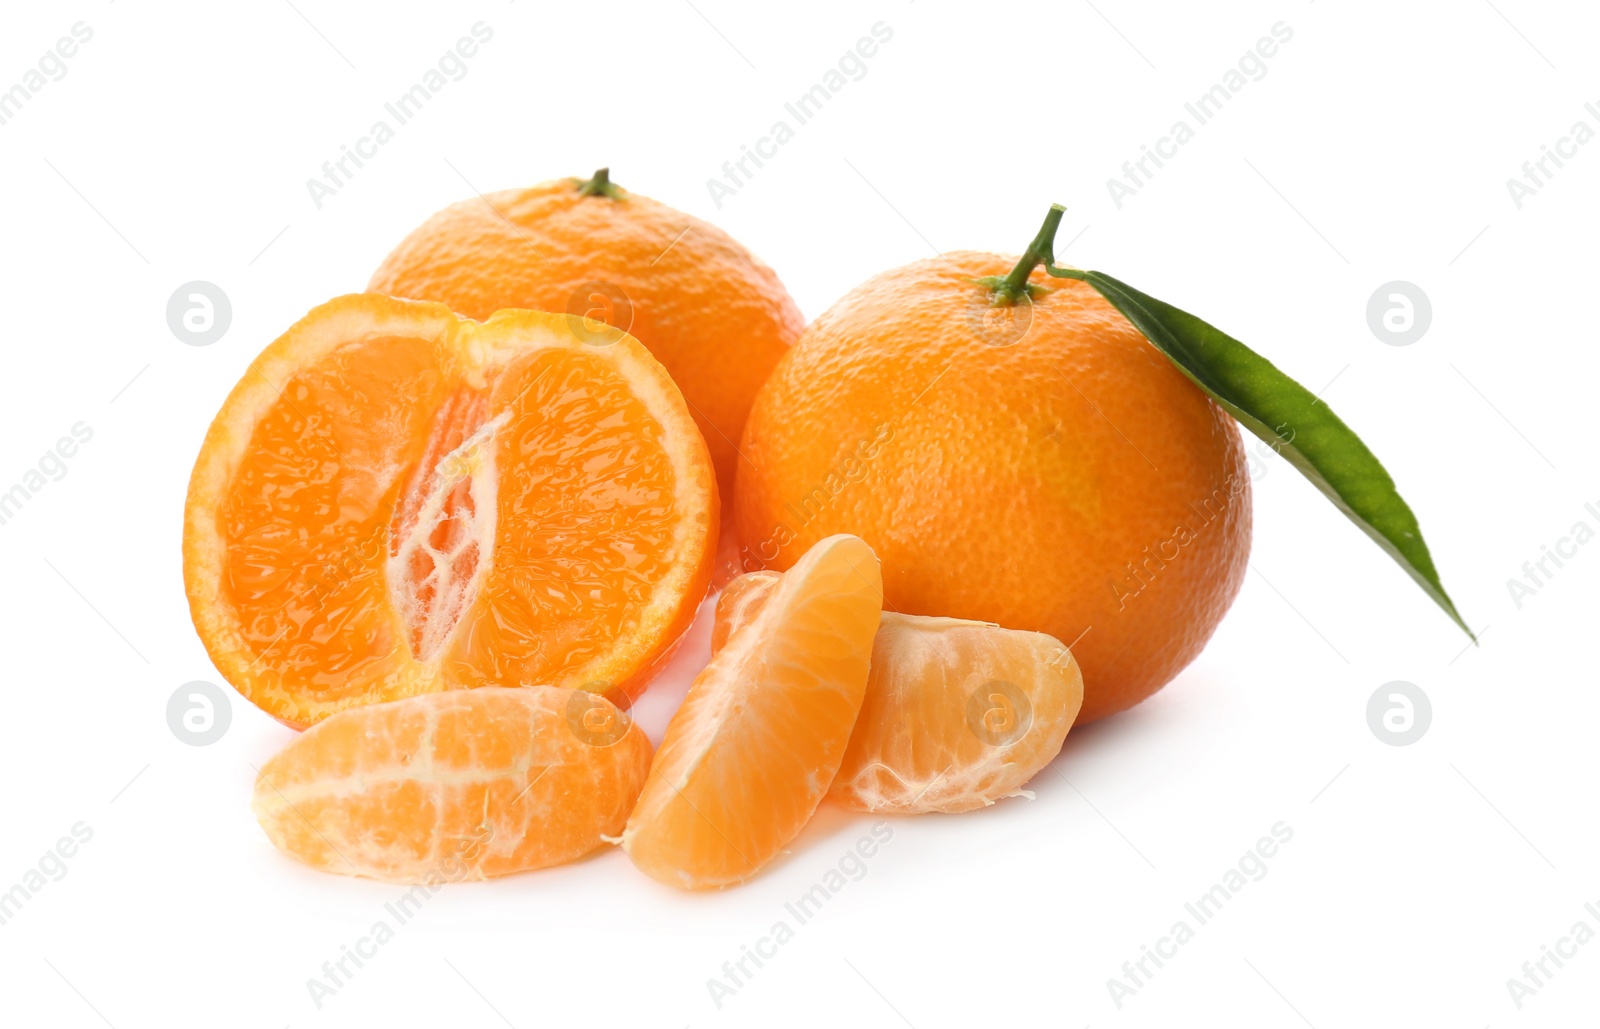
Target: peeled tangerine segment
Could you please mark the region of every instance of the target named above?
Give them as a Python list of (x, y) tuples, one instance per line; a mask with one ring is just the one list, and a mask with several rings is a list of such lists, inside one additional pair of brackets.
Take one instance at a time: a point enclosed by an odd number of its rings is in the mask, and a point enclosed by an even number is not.
[(819, 541), (783, 578), (755, 617), (730, 637), (696, 680), (670, 724), (621, 843), (637, 866), (659, 882), (687, 889), (727, 886), (751, 877), (793, 839), (811, 817), (837, 771), (862, 702), (881, 605), (882, 584), (878, 561), (870, 547), (856, 536), (838, 535)]
[(366, 294), (338, 298), (312, 311), (255, 359), (213, 422), (191, 479), (185, 526), (185, 577), (194, 621), (217, 667), (244, 695), (286, 723), (305, 726), (346, 708), (459, 686), (544, 684), (589, 689), (627, 705), (689, 624), (710, 578), (718, 502), (709, 456), (681, 395), (658, 363), (631, 336), (579, 330), (567, 315), (504, 310), (482, 323), (460, 319), (444, 307)]
[(489, 688), (430, 694), (342, 712), (312, 727), (261, 767), (252, 799), (256, 818), (275, 845), (304, 863), (328, 872), (406, 883), (429, 883), (488, 878), (568, 862), (585, 855), (622, 830), (648, 772), (652, 748), (642, 731), (609, 702), (590, 693), (549, 687)]
[[(1083, 702), (1083, 684), (1079, 667), (1068, 648), (1051, 636), (963, 620), (884, 613), (874, 643), (871, 670), (861, 711), (830, 794), (839, 804), (860, 811), (900, 814), (970, 811), (1020, 793), (1023, 786), (1058, 754)], [(764, 608), (784, 576), (767, 570), (735, 578), (719, 597), (713, 634), (713, 649), (725, 646)]]

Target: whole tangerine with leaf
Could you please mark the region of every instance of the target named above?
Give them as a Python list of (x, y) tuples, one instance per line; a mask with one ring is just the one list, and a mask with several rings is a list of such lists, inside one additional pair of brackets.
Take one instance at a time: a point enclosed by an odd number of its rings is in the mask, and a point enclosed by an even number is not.
[(1052, 244), (1064, 210), (1055, 205), (1022, 257), (959, 251), (885, 272), (857, 287), (809, 326), (758, 394), (745, 428), (734, 506), (742, 568), (786, 568), (821, 538), (847, 532), (865, 539), (881, 558), (885, 611), (983, 621), (1048, 634), (1067, 644), (1081, 665), (1085, 688), (1079, 724), (1126, 709), (1160, 689), (1201, 652), (1241, 588), (1251, 547), (1251, 488), (1239, 425), (1270, 443), (1378, 543), (1465, 629), (1441, 584), (1414, 517), (1376, 457), (1324, 403), (1243, 344), (1199, 319), (1102, 273), (1055, 266)]

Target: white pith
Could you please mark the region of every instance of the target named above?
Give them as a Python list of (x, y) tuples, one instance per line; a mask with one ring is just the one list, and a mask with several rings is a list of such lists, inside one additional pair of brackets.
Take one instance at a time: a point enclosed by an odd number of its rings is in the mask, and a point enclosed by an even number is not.
[[(497, 516), (497, 481), (494, 435), (510, 418), (509, 410), (482, 425), (438, 462), (422, 505), (414, 522), (391, 550), (386, 570), (394, 605), (408, 625), (423, 627), (415, 656), (426, 661), (441, 653), (477, 592), (492, 559)], [(445, 505), (457, 486), (466, 480), (472, 501), (472, 515), (454, 511), (453, 516), (464, 520), (467, 531), (457, 534), (452, 548), (442, 551), (432, 546), (431, 535), (446, 515)], [(432, 570), (411, 590), (406, 588), (409, 566), (419, 550), (429, 557)], [(475, 549), (476, 557), (470, 577), (458, 578), (455, 571), (457, 559)], [(425, 607), (419, 599), (422, 586), (433, 586), (432, 597)]]

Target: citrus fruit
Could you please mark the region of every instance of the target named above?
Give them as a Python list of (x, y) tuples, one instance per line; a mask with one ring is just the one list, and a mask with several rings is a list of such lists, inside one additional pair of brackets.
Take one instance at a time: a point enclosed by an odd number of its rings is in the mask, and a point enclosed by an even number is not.
[(759, 570), (736, 577), (721, 590), (716, 601), (711, 639), (711, 650), (713, 655), (720, 651), (732, 634), (753, 619), (763, 606), (782, 577), (781, 573), (768, 570)]
[[(842, 763), (828, 795), (845, 807), (868, 812), (902, 814), (970, 811), (1014, 794), (1057, 755), (1083, 701), (1083, 681), (1075, 658), (1058, 640), (1040, 633), (1011, 630), (987, 623), (883, 612), (875, 641), (864, 701)], [(757, 615), (779, 583), (779, 574), (761, 570), (733, 580), (718, 599), (713, 637), (714, 651)]]
[(974, 280), (1006, 274), (1014, 259), (986, 253), (958, 252), (888, 271), (855, 288), (808, 328), (759, 393), (746, 425), (733, 509), (743, 567), (787, 568), (818, 539), (845, 531), (865, 538), (883, 561), (886, 611), (977, 620), (1051, 635), (1068, 643), (1083, 668), (1083, 723), (1127, 708), (1159, 689), (1200, 652), (1240, 588), (1248, 559), (1251, 519), (1246, 455), (1236, 425), (1089, 285), (1071, 280), (1036, 286), (1031, 304), (994, 309), (989, 287)]
[(439, 211), (403, 240), (374, 274), (368, 288), (388, 295), (442, 302), (464, 316), (482, 319), (502, 308), (525, 308), (570, 313), (626, 330), (641, 341), (666, 368), (683, 393), (709, 447), (725, 497), (730, 495), (739, 438), (753, 396), (805, 322), (775, 273), (718, 227), (613, 184), (604, 168), (588, 181), (568, 178), (472, 198)]
[(1083, 682), (1074, 658), (1060, 642), (1045, 634), (1005, 629), (988, 623), (885, 613), (874, 644), (873, 667), (861, 713), (829, 795), (850, 809), (901, 814), (969, 811), (1015, 794), (1058, 754), (1083, 700)]
[(329, 872), (411, 883), (482, 879), (576, 860), (621, 831), (648, 772), (652, 749), (644, 733), (604, 698), (582, 691), (538, 686), (449, 691), (343, 711), (312, 727), (261, 766), (251, 801), (258, 821), (276, 846), (307, 864)]
[(244, 696), (285, 722), (302, 727), (345, 708), (458, 686), (538, 684), (590, 688), (626, 706), (687, 627), (706, 591), (716, 535), (717, 497), (709, 456), (676, 387), (642, 345), (615, 330), (603, 341), (576, 334), (569, 315), (503, 311), (482, 324), (459, 318), (444, 307), (367, 294), (338, 298), (315, 309), (259, 355), (225, 402), (206, 436), (192, 475), (185, 514), (185, 579), (193, 620), (217, 668)]
[(748, 879), (777, 854), (807, 823), (836, 774), (861, 704), (880, 610), (881, 580), (876, 557), (861, 539), (842, 535), (822, 540), (791, 569), (755, 618), (729, 639), (696, 680), (670, 723), (621, 843), (637, 866), (657, 881), (687, 889), (725, 886)]

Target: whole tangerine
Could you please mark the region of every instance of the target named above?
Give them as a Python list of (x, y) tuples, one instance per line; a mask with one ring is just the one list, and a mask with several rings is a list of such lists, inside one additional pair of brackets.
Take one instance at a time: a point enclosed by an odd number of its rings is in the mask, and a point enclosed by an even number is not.
[(373, 275), (368, 290), (397, 297), (438, 302), (467, 317), (482, 321), (503, 308), (526, 308), (582, 316), (595, 326), (597, 344), (611, 338), (605, 325), (620, 329), (641, 341), (679, 386), (708, 445), (723, 494), (730, 494), (741, 430), (754, 394), (804, 326), (804, 319), (775, 272), (720, 228), (614, 184), (605, 168), (589, 179), (565, 178), (522, 189), (499, 191), (456, 203), (433, 215), (395, 248)]
[(1082, 724), (1128, 708), (1161, 688), (1199, 653), (1239, 591), (1247, 567), (1251, 530), (1251, 493), (1245, 453), (1236, 424), (1088, 284), (1030, 273), (1024, 303), (996, 307), (994, 285), (1018, 259), (982, 252), (956, 252), (882, 273), (853, 290), (807, 328), (758, 394), (745, 427), (734, 504), (742, 568), (787, 568), (820, 538), (847, 532), (865, 539), (882, 559), (885, 611), (985, 621), (1048, 634), (1069, 645), (1083, 668)]

